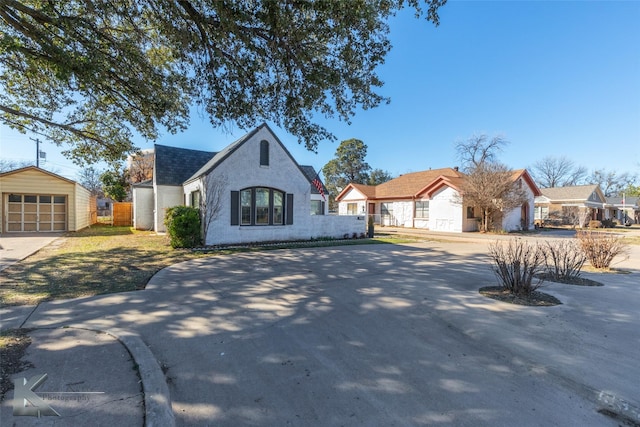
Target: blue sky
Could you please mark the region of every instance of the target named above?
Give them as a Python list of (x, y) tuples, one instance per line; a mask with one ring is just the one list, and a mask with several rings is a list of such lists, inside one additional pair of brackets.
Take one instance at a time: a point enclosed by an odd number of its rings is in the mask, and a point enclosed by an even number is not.
[[(458, 165), (453, 144), (476, 134), (500, 135), (511, 142), (500, 155), (501, 161), (514, 168), (524, 168), (546, 156), (565, 156), (590, 170), (603, 169), (640, 174), (640, 1), (615, 2), (497, 1), (451, 1), (440, 10), (441, 22), (439, 27), (415, 18), (409, 9), (390, 21), (393, 48), (378, 74), (386, 84), (379, 92), (391, 98), (391, 104), (367, 111), (359, 111), (350, 125), (335, 119), (317, 119), (339, 138), (320, 145), (317, 154), (306, 151), (291, 135), (270, 124), (298, 162), (320, 168), (333, 157), (340, 141), (351, 138), (362, 139), (368, 146), (367, 160), (372, 167), (387, 170), (395, 176), (403, 173)], [(231, 134), (212, 128), (206, 120), (194, 113), (189, 131), (176, 135), (163, 135), (157, 143), (216, 152), (246, 132), (236, 128)], [(0, 130), (0, 158), (29, 161), (35, 157), (35, 142), (2, 126)], [(47, 166), (65, 176), (75, 178), (79, 168), (60, 155), (61, 148), (45, 141), (41, 149), (47, 153)], [(136, 141), (140, 148), (152, 147), (152, 142)]]

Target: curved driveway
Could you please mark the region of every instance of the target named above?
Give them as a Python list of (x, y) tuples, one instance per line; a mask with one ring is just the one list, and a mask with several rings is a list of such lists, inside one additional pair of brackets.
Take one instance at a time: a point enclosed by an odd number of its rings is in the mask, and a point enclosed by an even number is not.
[(286, 250), (212, 257), (175, 265), (158, 273), (144, 291), (41, 304), (24, 327), (75, 325), (104, 330), (112, 328), (130, 329), (141, 335), (165, 370), (178, 425), (254, 426), (395, 425), (563, 425), (618, 425), (615, 421), (597, 412), (609, 403), (611, 409), (629, 403), (625, 415), (633, 414), (640, 402), (639, 386), (640, 322), (637, 254), (625, 264), (632, 274), (586, 275), (604, 283), (606, 287), (579, 287), (552, 283), (544, 290), (555, 295), (565, 304), (554, 307), (519, 307), (491, 300), (478, 295), (478, 288), (496, 283), (486, 257), (486, 243), (429, 242), (410, 245), (376, 245)]

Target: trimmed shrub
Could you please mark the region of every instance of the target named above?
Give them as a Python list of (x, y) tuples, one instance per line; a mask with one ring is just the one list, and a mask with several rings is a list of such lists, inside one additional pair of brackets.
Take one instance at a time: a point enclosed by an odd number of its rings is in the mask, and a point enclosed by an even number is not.
[(164, 223), (167, 228), (167, 232), (170, 238), (170, 243), (173, 248), (191, 248), (197, 246), (201, 243), (201, 223), (199, 210), (195, 208), (186, 206), (176, 206), (167, 209)]
[(566, 282), (579, 278), (583, 266), (587, 259), (577, 240), (571, 239), (572, 240), (552, 241), (547, 241), (544, 245), (546, 273), (550, 277), (555, 281)]
[(592, 266), (597, 269), (609, 269), (613, 259), (617, 256), (623, 256), (627, 255), (628, 249), (628, 244), (620, 237), (609, 233), (588, 231), (578, 231), (576, 235), (583, 253), (589, 261)]
[(522, 296), (528, 296), (534, 291), (540, 287), (543, 281), (540, 274), (543, 272), (543, 267), (545, 260), (545, 256), (541, 247), (537, 245), (532, 245), (521, 239), (512, 239), (507, 242), (497, 241), (489, 245), (489, 254), (494, 263), (493, 269), (503, 288), (512, 294)]

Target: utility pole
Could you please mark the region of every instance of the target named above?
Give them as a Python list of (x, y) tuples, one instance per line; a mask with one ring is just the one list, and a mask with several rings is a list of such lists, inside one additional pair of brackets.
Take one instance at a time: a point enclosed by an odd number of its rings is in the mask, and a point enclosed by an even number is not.
[(39, 146), (40, 142), (38, 138), (34, 139), (35, 138), (29, 138), (32, 140), (36, 142), (36, 165), (39, 169), (39, 163), (40, 153)]

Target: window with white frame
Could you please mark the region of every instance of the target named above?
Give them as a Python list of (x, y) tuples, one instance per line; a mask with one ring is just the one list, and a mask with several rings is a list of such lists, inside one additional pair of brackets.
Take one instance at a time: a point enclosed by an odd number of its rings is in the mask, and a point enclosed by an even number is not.
[(383, 217), (386, 216), (390, 217), (393, 216), (393, 203), (389, 202), (384, 202), (382, 203), (381, 204), (381, 213)]
[(416, 201), (415, 204), (415, 216), (416, 218), (427, 219), (429, 218), (429, 201)]
[(310, 211), (311, 215), (324, 215), (324, 202), (320, 200), (311, 200), (311, 207)]
[(347, 206), (347, 214), (350, 215), (357, 215), (358, 213), (357, 207), (357, 203), (348, 203)]

